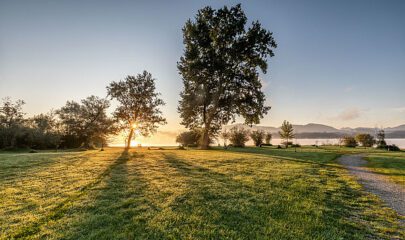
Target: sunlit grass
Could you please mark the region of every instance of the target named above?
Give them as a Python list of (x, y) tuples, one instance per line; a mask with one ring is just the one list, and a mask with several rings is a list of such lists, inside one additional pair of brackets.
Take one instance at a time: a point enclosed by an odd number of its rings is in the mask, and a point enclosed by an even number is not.
[(405, 186), (405, 152), (393, 152), (389, 153), (377, 153), (368, 155), (366, 159), (367, 159), (369, 163), (367, 166), (368, 167), (375, 172), (386, 176), (393, 181), (404, 186)]
[(340, 154), (334, 151), (311, 148), (294, 149), (250, 148), (231, 150), (150, 150), (137, 148), (126, 152), (122, 149), (108, 149), (103, 152), (95, 151), (62, 153), (0, 154), (0, 238), (5, 238), (96, 239), (168, 238), (205, 239), (209, 238), (250, 239), (331, 239), (402, 238), (404, 234), (399, 225), (399, 218), (392, 210), (385, 208), (377, 198), (364, 192), (344, 168), (337, 165), (334, 160)]

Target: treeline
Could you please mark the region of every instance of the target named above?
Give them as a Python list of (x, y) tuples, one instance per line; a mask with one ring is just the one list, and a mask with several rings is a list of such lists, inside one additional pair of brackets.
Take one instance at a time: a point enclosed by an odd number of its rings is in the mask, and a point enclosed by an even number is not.
[(109, 101), (95, 96), (91, 96), (78, 102), (73, 101), (69, 101), (60, 109), (36, 115), (32, 117), (25, 117), (26, 113), (23, 110), (24, 100), (13, 101), (8, 97), (3, 99), (0, 109), (0, 148), (25, 148), (40, 149), (75, 148), (80, 147), (91, 148), (95, 146), (101, 146), (107, 144), (107, 136), (113, 133), (117, 130), (113, 117), (108, 117), (106, 111), (109, 106)]
[[(166, 121), (158, 107), (164, 104), (155, 90), (155, 80), (149, 72), (145, 71), (137, 76), (127, 76), (123, 81), (113, 82), (107, 86), (107, 98), (102, 98), (95, 96), (90, 96), (78, 102), (74, 101), (67, 101), (65, 105), (58, 109), (28, 118), (23, 110), (24, 100), (12, 101), (10, 97), (3, 98), (0, 108), (0, 149), (26, 148), (39, 149), (75, 148), (79, 147), (89, 149), (96, 147), (102, 147), (108, 144), (109, 136), (119, 133), (126, 135), (126, 146), (130, 147), (130, 142), (138, 133), (146, 136), (156, 130), (158, 124), (164, 124)], [(118, 102), (117, 107), (110, 116), (107, 114), (112, 98)]]
[[(220, 136), (223, 140), (223, 146), (226, 147), (230, 146), (237, 147), (245, 147), (247, 141), (252, 140), (255, 146), (259, 146), (266, 145), (271, 146), (272, 133), (268, 132), (265, 132), (261, 130), (250, 131), (242, 128), (234, 127), (229, 131), (225, 130), (221, 132)], [(201, 143), (202, 133), (202, 129), (194, 129), (194, 130), (183, 132), (179, 134), (176, 138), (176, 142), (180, 144), (182, 148), (183, 147), (199, 147)], [(215, 139), (210, 138), (209, 143), (213, 143)], [(227, 144), (229, 140), (230, 144)]]

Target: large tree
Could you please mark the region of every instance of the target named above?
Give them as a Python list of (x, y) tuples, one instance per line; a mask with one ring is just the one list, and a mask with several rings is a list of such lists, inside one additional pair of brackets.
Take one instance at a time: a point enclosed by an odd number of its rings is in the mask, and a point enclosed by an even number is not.
[(162, 113), (159, 107), (165, 104), (163, 100), (159, 98), (160, 93), (156, 92), (155, 84), (155, 80), (149, 72), (145, 71), (143, 73), (136, 76), (128, 76), (123, 80), (116, 82), (112, 82), (107, 88), (109, 96), (113, 99), (116, 99), (119, 103), (114, 113), (114, 115), (119, 123), (121, 130), (125, 131), (129, 131), (126, 146), (129, 149), (131, 140), (135, 137), (134, 132), (136, 131), (143, 136), (147, 136), (156, 131), (159, 124), (166, 124), (166, 120), (162, 115)]
[(69, 147), (76, 147), (81, 144), (84, 147), (91, 147), (94, 141), (107, 134), (115, 132), (114, 129), (114, 123), (112, 119), (107, 116), (106, 111), (110, 105), (108, 100), (93, 96), (82, 99), (80, 103), (73, 101), (69, 101), (60, 109), (56, 111), (61, 121), (63, 127), (65, 144)]
[(295, 137), (294, 130), (292, 124), (285, 120), (284, 120), (279, 132), (281, 139), (283, 139), (285, 144), (286, 148), (288, 148), (289, 140), (291, 140)]
[(274, 56), (273, 50), (277, 46), (271, 32), (262, 28), (261, 24), (257, 20), (247, 27), (247, 18), (240, 4), (230, 8), (226, 7), (217, 10), (207, 7), (199, 10), (194, 20), (188, 20), (183, 29), (183, 40), (185, 47), (184, 54), (178, 63), (178, 68), (183, 80), (184, 86), (179, 104), (178, 110), (181, 115), (183, 125), (190, 129), (203, 128), (201, 148), (208, 148), (210, 137), (215, 137), (222, 125), (235, 120), (235, 116), (242, 116), (247, 124), (257, 124), (270, 108), (265, 105), (265, 96), (261, 89), (262, 85), (259, 76), (259, 69), (265, 74), (267, 70), (267, 58)]

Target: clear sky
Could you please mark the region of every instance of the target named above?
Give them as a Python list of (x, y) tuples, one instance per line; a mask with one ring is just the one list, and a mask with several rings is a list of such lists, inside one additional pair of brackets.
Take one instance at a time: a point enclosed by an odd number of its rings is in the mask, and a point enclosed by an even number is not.
[[(105, 96), (108, 83), (122, 78), (129, 74), (137, 74), (145, 69), (151, 72), (157, 79), (156, 85), (167, 105), (163, 109), (169, 124), (162, 131), (176, 131), (179, 127), (179, 117), (176, 109), (182, 85), (176, 66), (183, 49), (181, 29), (187, 19), (192, 18), (200, 8), (209, 5), (214, 7), (231, 6), (241, 1), (40, 1), (0, 1), (0, 97), (10, 96), (14, 99), (24, 99), (27, 103), (24, 109), (31, 115), (62, 107), (67, 100), (79, 100), (90, 95)], [(263, 26), (273, 32), (278, 45), (274, 58), (270, 59), (268, 74), (262, 75), (266, 95), (272, 110), (263, 120), (261, 125), (279, 126), (285, 118), (295, 124), (322, 123), (336, 127), (381, 126), (387, 127), (405, 124), (405, 1), (384, 0), (344, 1), (242, 1), (242, 6), (250, 21), (259, 20)]]

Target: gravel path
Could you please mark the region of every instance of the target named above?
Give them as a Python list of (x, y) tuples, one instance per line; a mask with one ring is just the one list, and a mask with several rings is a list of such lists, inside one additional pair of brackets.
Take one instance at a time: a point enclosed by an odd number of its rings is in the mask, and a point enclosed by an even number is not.
[(350, 172), (357, 177), (360, 183), (364, 186), (366, 190), (377, 195), (389, 206), (396, 211), (400, 215), (405, 216), (405, 188), (400, 185), (393, 183), (389, 181), (382, 175), (374, 173), (362, 166), (366, 165), (367, 161), (363, 159), (361, 155), (345, 155), (337, 159), (339, 163), (347, 167)]

